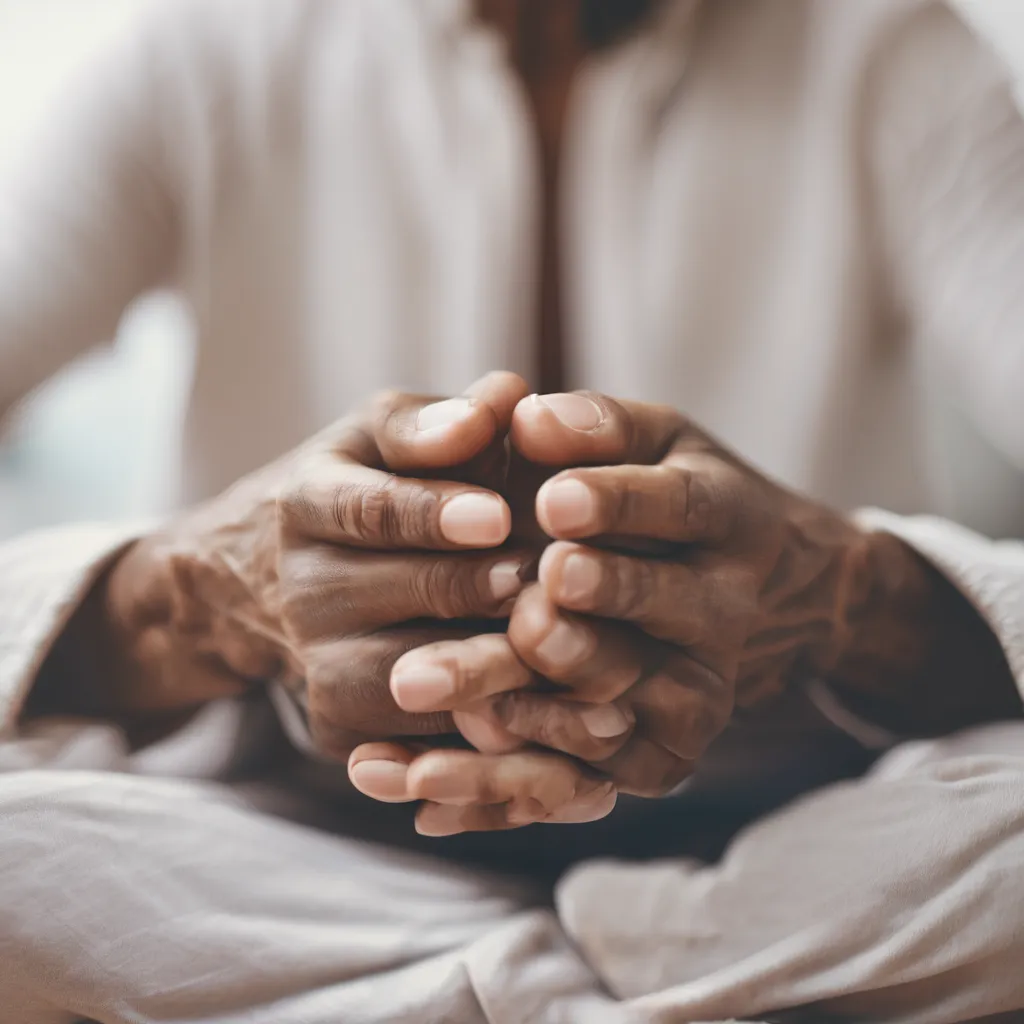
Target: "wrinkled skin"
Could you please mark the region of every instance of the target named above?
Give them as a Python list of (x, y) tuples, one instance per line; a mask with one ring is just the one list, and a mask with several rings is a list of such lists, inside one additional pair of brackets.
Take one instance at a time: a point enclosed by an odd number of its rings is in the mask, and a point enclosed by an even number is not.
[[(953, 586), (896, 538), (861, 531), (850, 520), (769, 480), (674, 410), (581, 394), (526, 399), (515, 409), (511, 431), (514, 456), (534, 466), (577, 466), (541, 483), (535, 499), (536, 520), (551, 542), (540, 561), (539, 580), (518, 597), (506, 635), (427, 645), (402, 657), (393, 669), (391, 683), (398, 704), (409, 711), (451, 710), (460, 729), (479, 749), (497, 755), (531, 745), (560, 750), (615, 783), (617, 791), (653, 797), (675, 788), (729, 721), (735, 706), (750, 708), (809, 678), (827, 678), (846, 698), (889, 726), (906, 732), (939, 733), (1022, 711), (1011, 673), (994, 635)], [(466, 767), (436, 751), (418, 758), (394, 745), (356, 750), (351, 763), (386, 757), (406, 766), (411, 796), (422, 794), (425, 774), (435, 791), (461, 795), (464, 806), (439, 808), (425, 820), (438, 835), (509, 824), (480, 798)]]
[(390, 393), (131, 549), (119, 560), (60, 644), (79, 678), (90, 638), (96, 652), (94, 684), (52, 703), (64, 710), (101, 714), (130, 723), (184, 713), (207, 701), (277, 679), (301, 692), (316, 748), (326, 758), (345, 759), (355, 787), (380, 801), (421, 801), (416, 826), (429, 834), (512, 827), (538, 821), (588, 822), (609, 813), (619, 792), (655, 797), (678, 785), (739, 706), (750, 707), (800, 680), (822, 676), (879, 720), (906, 731), (938, 732), (1021, 712), (1011, 673), (992, 633), (954, 588), (895, 538), (863, 532), (847, 519), (768, 480), (673, 410), (586, 394), (529, 397), (519, 377), (497, 373), (476, 384), (463, 399), (443, 401)]
[[(845, 585), (865, 547), (867, 538), (846, 520), (775, 485), (747, 467), (673, 409), (616, 402), (599, 395), (562, 396), (556, 405), (580, 430), (563, 423), (542, 400), (526, 399), (514, 413), (511, 435), (515, 452), (534, 465), (592, 465), (559, 473), (542, 485), (535, 499), (536, 519), (552, 542), (541, 560), (539, 582), (525, 589), (515, 605), (507, 635), (441, 642), (405, 655), (394, 668), (392, 684), (398, 703), (410, 711), (453, 710), (462, 732), (484, 750), (499, 754), (528, 743), (564, 751), (612, 779), (621, 792), (658, 796), (690, 775), (695, 761), (729, 721), (735, 703), (749, 705), (779, 692), (789, 678), (823, 669), (833, 660), (844, 614)], [(638, 540), (660, 545), (656, 555), (636, 553)]]

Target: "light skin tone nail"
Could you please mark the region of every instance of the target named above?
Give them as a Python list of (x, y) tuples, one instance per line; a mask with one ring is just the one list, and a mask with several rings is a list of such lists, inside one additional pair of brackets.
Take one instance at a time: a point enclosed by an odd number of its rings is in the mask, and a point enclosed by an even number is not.
[(449, 499), (444, 505), (440, 514), (440, 527), (442, 535), (451, 543), (469, 547), (482, 548), (499, 546), (507, 539), (510, 527), (510, 513), (504, 502), (498, 497), (484, 494), (468, 493)]
[(552, 668), (569, 668), (586, 658), (593, 645), (592, 635), (585, 628), (560, 620), (537, 647), (536, 652), (539, 658)]
[(496, 601), (505, 601), (516, 596), (522, 589), (523, 584), (520, 575), (522, 568), (519, 562), (510, 561), (497, 564), (489, 572), (489, 583), (492, 594)]
[(588, 708), (580, 713), (580, 718), (584, 726), (593, 737), (600, 739), (610, 739), (624, 734), (630, 729), (631, 721), (623, 711), (613, 704), (608, 704)]
[(456, 684), (452, 673), (442, 665), (419, 659), (408, 659), (396, 665), (392, 673), (390, 685), (393, 696), (402, 709), (412, 712), (426, 712), (444, 705), (455, 693)]
[(577, 533), (587, 530), (597, 520), (597, 504), (595, 495), (581, 480), (571, 478), (552, 481), (542, 487), (537, 498), (538, 517), (544, 525), (560, 533)]
[(563, 600), (576, 603), (592, 597), (599, 587), (601, 580), (601, 570), (596, 560), (582, 553), (574, 553), (567, 556), (562, 563), (558, 591)]
[(538, 397), (538, 401), (548, 408), (561, 422), (572, 429), (587, 432), (597, 429), (603, 421), (603, 411), (591, 400), (579, 395), (571, 394), (553, 394)]
[(367, 760), (353, 765), (349, 770), (349, 776), (355, 788), (366, 795), (383, 802), (403, 802), (407, 800), (407, 781), (408, 769), (407, 765), (396, 762), (380, 760)]
[(475, 405), (470, 399), (456, 398), (425, 406), (417, 415), (417, 429), (423, 433), (443, 432), (471, 415)]

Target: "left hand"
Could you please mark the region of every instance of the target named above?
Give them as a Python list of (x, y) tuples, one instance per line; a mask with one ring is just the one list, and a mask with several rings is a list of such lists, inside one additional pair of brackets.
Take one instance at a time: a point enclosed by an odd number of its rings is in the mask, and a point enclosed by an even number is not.
[[(406, 711), (457, 710), (456, 720), (466, 737), (490, 754), (529, 742), (564, 752), (589, 764), (624, 792), (652, 796), (671, 790), (691, 773), (695, 762), (728, 722), (735, 705), (748, 706), (779, 692), (792, 679), (825, 673), (843, 644), (847, 608), (869, 538), (847, 519), (765, 478), (680, 414), (666, 407), (623, 402), (592, 394), (525, 399), (513, 415), (512, 438), (515, 449), (536, 465), (585, 467), (560, 472), (541, 487), (536, 500), (537, 521), (554, 541), (542, 558), (539, 583), (518, 598), (506, 639), (444, 643), (414, 650), (396, 664), (391, 688)], [(642, 539), (663, 545), (656, 558), (624, 553)], [(555, 683), (560, 692), (537, 692), (540, 679)], [(430, 672), (433, 687), (421, 685)]]

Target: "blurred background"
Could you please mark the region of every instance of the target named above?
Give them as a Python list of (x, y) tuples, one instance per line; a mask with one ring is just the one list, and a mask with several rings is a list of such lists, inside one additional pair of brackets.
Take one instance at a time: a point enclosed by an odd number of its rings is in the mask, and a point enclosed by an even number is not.
[[(165, 510), (176, 473), (175, 460), (181, 408), (190, 382), (191, 340), (187, 316), (170, 294), (147, 297), (128, 313), (111, 345), (82, 359), (39, 392), (0, 436), (0, 538), (31, 527), (65, 520), (145, 516)], [(145, 0), (0, 0), (0, 169), (40, 119), (49, 115), (64, 80), (122, 19)], [(1024, 0), (959, 0), (959, 5), (1024, 78)], [(986, 455), (957, 433), (965, 466), (984, 466)]]

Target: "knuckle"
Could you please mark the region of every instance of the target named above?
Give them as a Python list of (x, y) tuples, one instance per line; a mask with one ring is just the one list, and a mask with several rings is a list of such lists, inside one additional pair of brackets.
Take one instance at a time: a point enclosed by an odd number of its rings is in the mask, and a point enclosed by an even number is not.
[(333, 496), (331, 513), (334, 525), (345, 535), (366, 544), (377, 544), (392, 545), (401, 535), (400, 513), (396, 478), (387, 478), (381, 485), (370, 487), (338, 488)]
[(308, 478), (296, 474), (283, 486), (276, 499), (277, 522), (281, 528), (300, 530), (308, 526), (321, 527), (325, 520), (320, 500)]
[(643, 619), (649, 617), (654, 607), (658, 588), (654, 565), (646, 559), (634, 558), (619, 561), (619, 570), (606, 578), (606, 585), (612, 589), (621, 614), (629, 618)]
[(707, 488), (692, 470), (677, 466), (665, 466), (662, 471), (668, 476), (668, 485), (665, 490), (666, 494), (666, 510), (671, 522), (675, 523), (682, 534), (686, 536), (704, 536), (711, 530), (713, 514), (712, 503)]
[(536, 708), (533, 718), (532, 736), (523, 738), (530, 738), (541, 746), (582, 757), (593, 756), (595, 752), (593, 744), (588, 744), (582, 729), (574, 728), (567, 710), (555, 705)]
[(372, 395), (368, 404), (368, 411), (373, 422), (378, 423), (384, 420), (396, 409), (402, 404), (406, 397), (403, 392), (396, 389), (389, 388), (379, 390)]
[(414, 577), (413, 586), (418, 588), (417, 600), (424, 607), (430, 608), (436, 617), (448, 620), (461, 618), (482, 610), (476, 581), (468, 563), (455, 559), (438, 559), (425, 568), (423, 572)]
[(721, 730), (725, 723), (717, 702), (701, 699), (689, 705), (681, 717), (676, 734), (676, 740), (672, 745), (673, 752), (680, 756), (691, 759), (701, 756)]
[(358, 603), (351, 577), (337, 573), (332, 559), (316, 548), (301, 548), (286, 552), (279, 557), (277, 567), (277, 604), (280, 621), (286, 635), (299, 642), (311, 640), (326, 633), (344, 634), (352, 622), (352, 615)]

